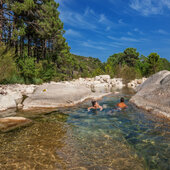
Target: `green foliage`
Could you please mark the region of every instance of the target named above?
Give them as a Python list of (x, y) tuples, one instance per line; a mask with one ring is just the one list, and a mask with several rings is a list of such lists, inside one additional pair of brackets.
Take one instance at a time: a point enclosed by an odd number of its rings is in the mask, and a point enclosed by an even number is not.
[(39, 85), (43, 83), (43, 80), (39, 78), (33, 78), (32, 82), (33, 80), (33, 84), (35, 84)]
[(19, 58), (17, 61), (20, 75), (24, 78), (25, 83), (30, 84), (28, 83), (33, 83), (33, 79), (35, 78), (35, 59), (30, 57), (25, 57), (23, 58)]
[(122, 58), (124, 63), (128, 65), (130, 67), (134, 67), (135, 66), (138, 59), (139, 59), (138, 56), (139, 58), (139, 53), (135, 51), (137, 50), (134, 48), (128, 48), (124, 50), (124, 54), (123, 58)]
[(50, 62), (46, 60), (42, 60), (44, 61), (40, 61), (40, 63), (36, 64), (35, 73), (36, 71), (36, 78), (39, 78), (35, 80), (37, 81), (36, 82), (39, 84), (43, 83), (42, 82), (42, 81), (46, 81), (44, 82), (52, 80), (53, 78), (56, 74), (54, 63)]
[(14, 74), (10, 77), (6, 79), (4, 83), (7, 84), (14, 84), (19, 83), (20, 84), (24, 84), (25, 82), (24, 78), (19, 75), (19, 73), (15, 72), (15, 74)]
[(63, 23), (60, 21), (58, 8), (59, 4), (54, 1), (56, 0), (42, 0), (38, 1), (32, 0), (15, 0), (17, 1), (7, 0), (8, 1), (3, 1), (2, 18), (0, 31), (5, 40), (9, 50), (7, 51), (0, 46), (0, 82), (7, 83), (31, 83), (40, 84), (47, 81), (53, 80), (57, 81), (66, 80), (70, 80), (74, 78), (85, 77), (92, 77), (103, 74), (108, 74), (112, 77), (122, 77), (128, 80), (145, 76), (149, 76), (157, 71), (165, 69), (170, 71), (170, 63), (165, 59), (161, 59), (157, 53), (151, 53), (148, 57), (142, 56), (139, 59), (139, 52), (134, 48), (128, 48), (121, 52), (110, 56), (106, 63), (102, 63), (98, 58), (86, 57), (75, 55), (70, 53), (70, 49), (63, 35), (65, 32), (63, 28)]
[(142, 77), (148, 77), (150, 75), (149, 68), (149, 63), (147, 62), (148, 60), (148, 58), (142, 55), (141, 56), (139, 61), (137, 61), (136, 66), (137, 69), (140, 70), (140, 73)]
[(126, 48), (123, 53), (120, 53), (114, 54), (108, 58), (107, 63), (106, 61), (105, 69), (106, 73), (111, 75), (112, 76), (121, 77), (127, 80), (129, 80), (135, 78), (147, 77), (157, 72), (158, 71), (166, 69), (166, 70), (170, 70), (170, 63), (168, 60), (160, 58), (160, 56), (156, 53), (152, 53), (147, 57), (146, 57), (142, 55), (139, 58), (139, 53), (133, 48)]
[(160, 63), (159, 70), (166, 70), (170, 71), (170, 63), (167, 59), (163, 58), (160, 58)]
[(116, 65), (123, 65), (125, 63), (124, 58), (125, 58), (125, 54), (123, 53), (116, 53), (118, 54), (114, 54), (108, 58), (107, 63), (108, 64), (112, 67)]
[[(115, 74), (114, 65), (107, 63), (105, 66), (105, 70), (106, 74), (108, 74), (112, 77), (114, 77)], [(112, 66), (113, 66), (113, 67), (112, 68)]]
[(12, 77), (16, 71), (16, 67), (14, 59), (14, 54), (13, 50), (8, 50), (3, 44), (0, 48), (0, 83), (4, 83), (11, 78), (12, 78)]
[(147, 62), (149, 65), (149, 70), (151, 74), (155, 73), (159, 70), (160, 64), (160, 56), (156, 53), (151, 53), (148, 57)]
[(124, 67), (121, 67), (120, 71), (119, 69), (120, 75), (119, 76), (125, 80), (128, 81), (132, 80), (136, 78), (137, 73), (134, 67), (130, 67), (126, 65), (122, 66)]

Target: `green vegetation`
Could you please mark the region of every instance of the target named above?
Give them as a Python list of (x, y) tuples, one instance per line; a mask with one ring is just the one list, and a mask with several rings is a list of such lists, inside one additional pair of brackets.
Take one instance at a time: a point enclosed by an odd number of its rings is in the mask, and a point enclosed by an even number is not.
[(27, 84), (32, 83), (39, 84), (53, 80), (54, 81), (69, 80), (81, 77), (92, 77), (103, 74), (108, 74), (114, 77), (122, 77), (128, 80), (145, 76), (146, 77), (160, 70), (170, 70), (170, 63), (167, 59), (162, 58), (156, 53), (152, 53), (147, 57), (141, 55), (133, 48), (127, 48), (123, 53), (114, 54), (108, 58), (107, 62), (103, 63), (97, 58), (78, 56), (70, 53), (70, 48), (63, 36), (65, 32), (63, 28), (63, 24), (60, 19), (58, 9), (59, 4), (52, 0), (41, 0), (37, 1), (31, 0), (1, 0), (0, 3), (0, 83), (25, 83)]
[(113, 77), (121, 77), (125, 79), (126, 80), (131, 80), (136, 78), (147, 77), (159, 71), (164, 70), (169, 70), (170, 72), (170, 62), (164, 58), (160, 58), (160, 56), (156, 53), (152, 53), (148, 56), (146, 57), (142, 55), (140, 57), (139, 52), (137, 52), (135, 48), (126, 48), (123, 53), (118, 53), (111, 56), (108, 59), (105, 67), (106, 73), (110, 74)]

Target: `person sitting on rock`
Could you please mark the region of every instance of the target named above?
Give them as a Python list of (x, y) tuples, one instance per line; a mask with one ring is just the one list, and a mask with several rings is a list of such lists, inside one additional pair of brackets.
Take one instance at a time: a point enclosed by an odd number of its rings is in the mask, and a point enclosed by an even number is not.
[(98, 101), (92, 101), (91, 104), (92, 102), (92, 106), (88, 108), (88, 111), (90, 111), (90, 109), (100, 109), (101, 112), (103, 110), (102, 106), (101, 106), (96, 102)]
[(120, 109), (120, 110), (128, 107), (124, 102), (124, 98), (122, 97), (121, 96), (120, 103), (117, 104), (118, 109)]

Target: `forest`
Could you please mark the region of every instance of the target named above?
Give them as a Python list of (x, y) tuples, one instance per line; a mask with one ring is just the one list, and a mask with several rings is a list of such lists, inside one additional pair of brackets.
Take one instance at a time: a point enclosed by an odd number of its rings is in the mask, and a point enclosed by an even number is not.
[(29, 84), (31, 83), (36, 84), (40, 84), (44, 82), (70, 80), (82, 77), (93, 77), (102, 74), (108, 74), (112, 77), (121, 77), (127, 80), (131, 80), (136, 78), (147, 77), (161, 70), (170, 70), (170, 63), (166, 58), (161, 58), (158, 54), (154, 52), (147, 56), (142, 55), (134, 48), (128, 48), (121, 52), (108, 56), (107, 62), (103, 63), (97, 58), (80, 56), (70, 53), (70, 48), (64, 36), (64, 24), (60, 19), (60, 14), (58, 10), (59, 4), (52, 0), (1, 0), (0, 3), (0, 83), (3, 84), (24, 83)]

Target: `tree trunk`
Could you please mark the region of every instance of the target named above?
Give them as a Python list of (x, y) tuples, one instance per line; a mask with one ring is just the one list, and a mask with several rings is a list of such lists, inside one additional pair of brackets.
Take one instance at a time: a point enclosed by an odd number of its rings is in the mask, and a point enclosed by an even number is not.
[(24, 37), (21, 36), (20, 39), (20, 57), (23, 57), (24, 45)]
[(43, 54), (41, 54), (43, 59), (45, 59), (46, 53), (46, 40), (43, 40), (41, 41), (42, 49), (41, 53)]
[(28, 56), (30, 56), (30, 41), (31, 43), (30, 39), (30, 35), (28, 35)]
[(15, 43), (15, 55), (18, 56), (18, 40), (16, 40)]
[(0, 46), (2, 42), (3, 26), (3, 7), (4, 1), (2, 0), (0, 0)]
[(8, 29), (8, 45), (11, 46), (11, 26), (9, 24)]

